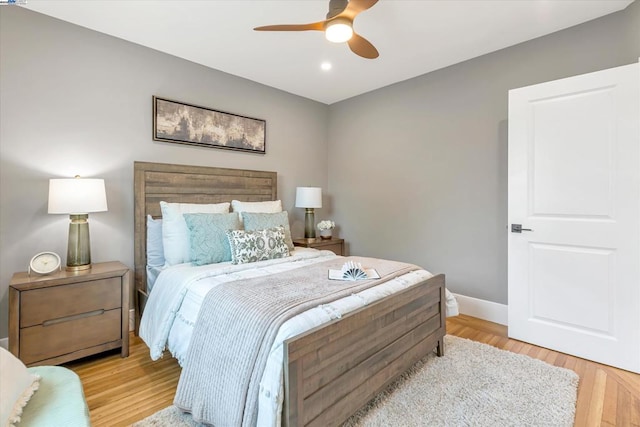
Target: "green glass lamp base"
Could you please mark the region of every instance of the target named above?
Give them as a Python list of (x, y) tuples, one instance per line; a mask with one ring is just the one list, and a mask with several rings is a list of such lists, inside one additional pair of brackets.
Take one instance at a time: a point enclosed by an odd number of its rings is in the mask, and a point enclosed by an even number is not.
[(88, 214), (72, 214), (70, 217), (69, 234), (67, 256), (66, 270), (71, 271), (79, 271), (91, 269), (90, 239), (89, 235)]
[(305, 208), (305, 233), (304, 237), (308, 239), (315, 239), (316, 235), (315, 231), (314, 218), (314, 208)]

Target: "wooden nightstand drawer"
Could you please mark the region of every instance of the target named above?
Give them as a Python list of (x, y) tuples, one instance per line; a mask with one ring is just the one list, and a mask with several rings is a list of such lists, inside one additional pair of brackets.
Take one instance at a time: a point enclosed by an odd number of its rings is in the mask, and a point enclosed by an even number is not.
[(14, 273), (9, 288), (9, 350), (29, 366), (59, 364), (112, 349), (120, 348), (122, 358), (129, 355), (129, 291), (132, 279), (131, 271), (120, 262), (94, 263), (90, 269), (78, 272), (64, 270), (43, 276), (31, 275), (26, 272)]
[(20, 324), (23, 328), (41, 324), (48, 321), (67, 317), (98, 310), (109, 310), (121, 307), (121, 278), (110, 278), (75, 284), (36, 289), (23, 292), (21, 296), (23, 306), (21, 312)]
[(333, 252), (337, 255), (346, 255), (344, 247), (344, 239), (339, 238), (327, 239), (323, 239), (318, 238), (314, 239), (297, 239), (293, 240), (294, 245), (297, 246), (317, 249), (320, 250), (329, 250)]
[(333, 243), (335, 244), (325, 245), (321, 247), (318, 247), (318, 249), (331, 251), (338, 255), (343, 255), (342, 252), (342, 247), (343, 247), (342, 243)]
[(20, 358), (25, 364), (29, 364), (110, 342), (116, 342), (121, 339), (121, 312), (119, 308), (107, 311), (99, 311), (84, 313), (68, 319), (62, 319), (51, 324), (38, 325), (22, 329), (20, 343)]

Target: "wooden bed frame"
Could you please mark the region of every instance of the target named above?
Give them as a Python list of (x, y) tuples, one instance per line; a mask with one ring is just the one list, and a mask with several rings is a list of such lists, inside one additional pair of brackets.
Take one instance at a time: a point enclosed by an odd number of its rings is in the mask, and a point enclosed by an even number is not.
[(277, 173), (270, 172), (194, 166), (141, 162), (134, 162), (134, 234), (135, 238), (134, 242), (136, 326), (136, 335), (138, 331), (140, 318), (147, 300), (146, 253), (146, 219), (148, 214), (155, 218), (162, 218), (159, 201), (174, 203), (194, 203), (203, 204), (228, 202), (232, 200), (249, 201), (268, 201), (277, 199)]
[[(420, 359), (435, 350), (438, 356), (444, 355), (444, 345), (446, 306), (444, 275), (437, 275), (419, 284), (371, 304), (332, 322), (285, 341), (285, 398), (282, 421), (285, 426), (322, 426), (339, 425)], [(147, 296), (146, 277), (146, 216), (161, 217), (159, 201), (190, 203), (217, 203), (234, 200), (251, 201), (277, 200), (277, 173), (271, 172), (166, 164), (134, 162), (135, 223), (136, 333)]]

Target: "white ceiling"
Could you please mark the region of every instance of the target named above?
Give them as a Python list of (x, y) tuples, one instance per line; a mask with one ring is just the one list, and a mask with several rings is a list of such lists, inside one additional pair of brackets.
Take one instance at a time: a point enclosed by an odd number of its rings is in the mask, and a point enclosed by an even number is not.
[[(373, 60), (363, 59), (353, 54), (345, 44), (334, 44), (325, 40), (322, 32), (254, 32), (252, 28), (263, 25), (317, 22), (324, 19), (328, 9), (329, 0), (91, 0), (27, 0), (26, 8), (127, 40), (207, 66), (314, 100), (329, 104), (547, 34), (623, 9), (634, 0), (382, 0), (356, 18), (353, 29), (377, 47), (381, 57)], [(320, 64), (327, 61), (334, 66), (329, 72), (321, 71)]]

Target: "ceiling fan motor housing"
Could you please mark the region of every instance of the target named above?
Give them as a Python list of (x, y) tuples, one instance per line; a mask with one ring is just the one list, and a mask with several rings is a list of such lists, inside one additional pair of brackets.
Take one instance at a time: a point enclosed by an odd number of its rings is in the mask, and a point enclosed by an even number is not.
[(334, 17), (342, 12), (346, 9), (348, 2), (348, 0), (330, 0), (329, 5), (329, 11), (326, 16), (326, 19), (330, 19)]

